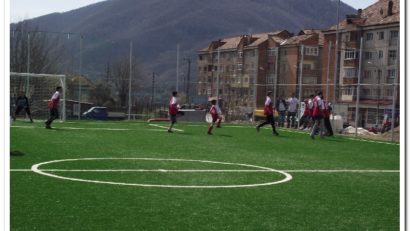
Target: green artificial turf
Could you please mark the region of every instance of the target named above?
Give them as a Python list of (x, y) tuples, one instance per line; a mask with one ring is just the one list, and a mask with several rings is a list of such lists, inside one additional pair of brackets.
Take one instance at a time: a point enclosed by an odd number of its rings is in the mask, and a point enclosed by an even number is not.
[[(207, 135), (207, 124), (178, 123), (175, 128), (183, 131), (166, 132), (167, 123), (156, 123), (154, 127), (144, 122), (108, 122), (76, 121), (61, 123), (55, 122), (52, 130), (46, 130), (40, 122), (34, 124), (17, 121), (12, 124), (11, 131), (10, 196), (11, 230), (246, 230), (398, 230), (400, 226), (400, 163), (399, 144), (353, 140), (341, 136), (311, 139), (307, 133), (300, 133), (293, 130), (279, 129), (280, 136), (272, 136), (270, 129), (262, 129), (258, 134), (253, 126), (224, 124), (221, 129), (215, 128), (212, 136)], [(55, 160), (60, 162), (40, 165), (39, 169), (58, 178), (43, 175), (30, 171), (33, 165)], [(318, 172), (313, 170), (397, 170), (392, 172), (380, 172), (336, 171)], [(283, 183), (261, 186), (257, 185), (284, 180), (284, 172), (291, 175), (292, 179)], [(205, 188), (213, 185), (217, 188)]]

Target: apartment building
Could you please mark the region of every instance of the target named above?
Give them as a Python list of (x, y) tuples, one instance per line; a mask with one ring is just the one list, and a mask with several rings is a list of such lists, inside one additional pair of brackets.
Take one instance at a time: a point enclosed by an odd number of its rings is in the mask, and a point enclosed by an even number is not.
[(321, 86), (322, 78), (321, 79), (322, 61), (323, 35), (320, 30), (303, 30), (298, 33), (298, 35), (291, 37), (280, 44), (279, 61), (279, 71), (277, 87), (277, 96), (288, 97), (293, 93), (299, 98), (299, 94), (302, 99), (321, 90)]
[(212, 41), (207, 48), (198, 51), (198, 95), (204, 95), (210, 97), (214, 97), (218, 96), (221, 100), (222, 110), (240, 113), (245, 112), (252, 112), (257, 107), (263, 107), (266, 92), (269, 87), (273, 88), (273, 84), (267, 86), (267, 83), (274, 83), (278, 72), (277, 68), (278, 46), (292, 35), (285, 30), (274, 32), (240, 36)]
[[(351, 124), (355, 122), (355, 116), (357, 95), (357, 87), (360, 77), (359, 106), (359, 126), (365, 127), (369, 127), (380, 124), (387, 109), (391, 110), (395, 96), (396, 108), (399, 103), (399, 90), (392, 85), (395, 81), (400, 82), (399, 75), (399, 29), (400, 25), (399, 10), (399, 0), (379, 0), (379, 1), (363, 10), (359, 9), (356, 15), (347, 15), (345, 19), (339, 23), (338, 28), (334, 26), (324, 32), (324, 51), (330, 50), (332, 52), (324, 52), (323, 56), (323, 62), (330, 61), (331, 64), (329, 70), (323, 68), (322, 75), (322, 82), (324, 82), (327, 70), (331, 73), (329, 97), (331, 100), (335, 99), (338, 106), (336, 112), (346, 118), (345, 121)], [(337, 30), (339, 39), (339, 59), (335, 82), (335, 43)], [(362, 39), (363, 44), (360, 48)]]

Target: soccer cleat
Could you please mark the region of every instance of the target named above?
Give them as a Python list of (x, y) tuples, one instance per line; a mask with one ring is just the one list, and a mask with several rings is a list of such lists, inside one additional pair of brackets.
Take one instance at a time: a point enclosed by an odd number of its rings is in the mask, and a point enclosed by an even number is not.
[(48, 129), (52, 129), (52, 127), (48, 125), (44, 128)]
[(258, 132), (260, 131), (260, 127), (258, 126), (256, 126), (257, 133)]
[(169, 129), (168, 128), (168, 133), (173, 133), (173, 131)]

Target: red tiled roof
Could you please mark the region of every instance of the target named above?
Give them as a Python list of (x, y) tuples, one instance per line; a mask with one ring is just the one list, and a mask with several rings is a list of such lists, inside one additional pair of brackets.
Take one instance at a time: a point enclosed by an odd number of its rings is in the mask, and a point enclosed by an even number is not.
[[(379, 0), (379, 1), (368, 7), (362, 10), (362, 13), (356, 17), (351, 17), (349, 24), (347, 18), (339, 23), (339, 29), (347, 29), (351, 24), (359, 26), (368, 26), (384, 24), (396, 23), (400, 22), (400, 0)], [(388, 10), (389, 2), (393, 2), (392, 12), (391, 16), (388, 14)], [(336, 24), (327, 30), (329, 31), (336, 30)]]

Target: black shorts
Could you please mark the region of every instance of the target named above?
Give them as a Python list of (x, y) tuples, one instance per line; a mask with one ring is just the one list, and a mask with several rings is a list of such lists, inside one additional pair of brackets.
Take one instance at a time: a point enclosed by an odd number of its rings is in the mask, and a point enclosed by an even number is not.
[(274, 119), (273, 114), (269, 115), (266, 115), (266, 122), (271, 123), (269, 124), (274, 124)]
[(172, 123), (176, 123), (176, 115), (170, 115), (170, 119)]
[(315, 121), (319, 121), (323, 119), (323, 116), (321, 115), (317, 115), (319, 116), (313, 116), (313, 120)]
[(18, 114), (19, 114), (20, 111), (24, 109), (29, 116), (31, 114), (30, 111), (29, 107), (19, 106), (18, 105), (15, 111), (16, 116)]

